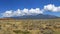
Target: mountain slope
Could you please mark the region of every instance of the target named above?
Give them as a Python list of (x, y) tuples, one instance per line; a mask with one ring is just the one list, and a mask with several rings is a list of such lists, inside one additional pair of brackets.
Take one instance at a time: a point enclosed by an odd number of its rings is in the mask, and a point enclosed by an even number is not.
[(40, 14), (38, 15), (27, 15), (21, 16), (11, 17), (9, 18), (20, 19), (48, 19), (59, 18), (56, 16), (50, 15), (46, 15)]

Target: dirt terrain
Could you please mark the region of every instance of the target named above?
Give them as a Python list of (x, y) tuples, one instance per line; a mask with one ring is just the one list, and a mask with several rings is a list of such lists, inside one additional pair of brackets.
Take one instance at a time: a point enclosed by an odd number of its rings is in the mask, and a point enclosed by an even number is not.
[(60, 18), (56, 19), (19, 19), (21, 20), (13, 19), (8, 18), (10, 19), (8, 19), (4, 18), (5, 19), (1, 18), (3, 19), (0, 19), (0, 34), (60, 34)]

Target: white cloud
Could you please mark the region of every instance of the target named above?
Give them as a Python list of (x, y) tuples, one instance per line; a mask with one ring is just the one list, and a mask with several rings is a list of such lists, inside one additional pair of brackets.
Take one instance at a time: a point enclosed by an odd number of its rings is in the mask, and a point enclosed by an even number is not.
[(39, 14), (44, 13), (38, 8), (34, 9), (32, 8), (28, 11), (32, 14)]
[(23, 15), (21, 10), (19, 9), (15, 10), (17, 11), (13, 11), (13, 16), (22, 16)]
[(29, 10), (25, 8), (22, 10), (22, 14), (25, 15), (29, 15)]
[(24, 8), (23, 10), (19, 9), (18, 8), (15, 12), (14, 10), (6, 11), (1, 15), (4, 17), (9, 17), (18, 16), (31, 15), (43, 14), (43, 12), (48, 11), (56, 12), (60, 12), (60, 6), (56, 6), (53, 4), (47, 4), (49, 5), (45, 5), (43, 9), (38, 8), (32, 9), (34, 8), (28, 9)]
[(59, 12), (60, 10), (60, 6), (56, 6), (52, 4), (49, 4), (44, 6), (44, 10), (48, 10), (54, 12)]
[(8, 17), (19, 16), (28, 15), (32, 15), (35, 14), (33, 15), (41, 14), (44, 12), (42, 11), (38, 8), (35, 9), (31, 8), (30, 10), (25, 8), (23, 10), (17, 9), (16, 11), (10, 10), (11, 11), (6, 11), (1, 15), (4, 17)]
[(4, 12), (2, 16), (5, 17), (9, 17), (13, 16), (12, 13), (13, 13), (11, 9), (10, 11), (6, 11), (5, 14)]

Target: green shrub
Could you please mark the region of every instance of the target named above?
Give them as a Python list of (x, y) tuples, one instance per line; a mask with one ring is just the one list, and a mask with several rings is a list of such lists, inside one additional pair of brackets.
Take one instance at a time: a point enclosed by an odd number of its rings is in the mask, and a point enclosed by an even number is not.
[(13, 32), (17, 33), (15, 34), (20, 34), (18, 33), (23, 34), (30, 34), (30, 32), (29, 31), (25, 31), (17, 30), (13, 30)]

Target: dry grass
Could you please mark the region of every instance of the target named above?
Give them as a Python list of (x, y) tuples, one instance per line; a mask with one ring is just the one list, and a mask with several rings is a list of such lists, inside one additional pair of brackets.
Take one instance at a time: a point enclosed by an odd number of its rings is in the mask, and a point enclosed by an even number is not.
[(60, 34), (59, 32), (60, 30), (60, 19), (34, 19), (36, 20), (32, 19), (25, 19), (27, 20), (23, 19), (21, 20), (9, 19), (0, 19), (0, 34)]

